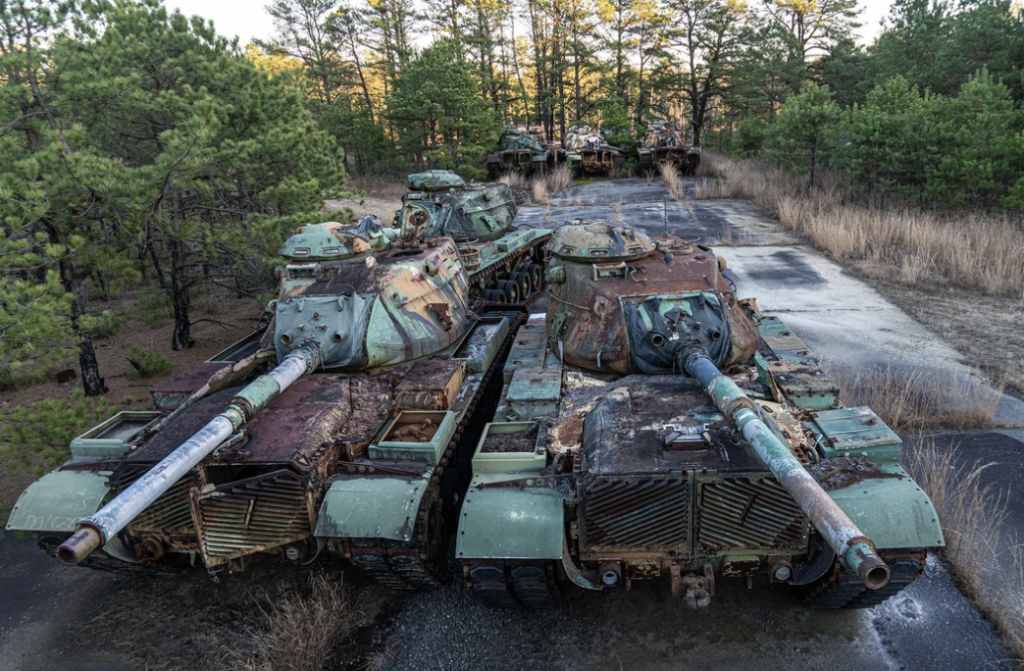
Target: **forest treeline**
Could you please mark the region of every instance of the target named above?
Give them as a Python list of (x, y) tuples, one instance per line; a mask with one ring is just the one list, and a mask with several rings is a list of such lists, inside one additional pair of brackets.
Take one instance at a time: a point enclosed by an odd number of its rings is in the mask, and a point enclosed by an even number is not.
[(318, 218), (323, 199), (343, 190), (346, 174), (395, 176), (422, 167), (449, 167), (475, 177), (505, 124), (540, 125), (556, 141), (575, 123), (597, 126), (628, 154), (653, 120), (662, 116), (683, 124), (692, 142), (735, 155), (761, 157), (808, 174), (809, 187), (822, 165), (845, 175), (856, 197), (868, 203), (1024, 209), (1024, 16), (1009, 0), (895, 0), (886, 28), (870, 46), (858, 46), (856, 0), (275, 0), (265, 9), (274, 17), (275, 33), (246, 46), (221, 37), (208, 22), (169, 11), (156, 0), (0, 0), (0, 386), (46, 372), (51, 362), (77, 354), (87, 395), (104, 391), (91, 339), (118, 328), (119, 315), (96, 308), (130, 288), (150, 287), (145, 300), (165, 306), (173, 315), (172, 348), (190, 347), (196, 296), (218, 286), (256, 298), (265, 291), (269, 267), (282, 236), (297, 224)]

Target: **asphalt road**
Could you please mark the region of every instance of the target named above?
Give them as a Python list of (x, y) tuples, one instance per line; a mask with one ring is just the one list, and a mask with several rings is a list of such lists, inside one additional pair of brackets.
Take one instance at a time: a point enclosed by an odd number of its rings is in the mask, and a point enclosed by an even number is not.
[[(940, 671), (1013, 669), (1009, 653), (972, 604), (959, 593), (942, 564), (932, 560), (925, 575), (897, 598), (871, 611), (826, 613), (804, 610), (786, 589), (764, 585), (748, 591), (741, 581), (720, 580), (715, 600), (707, 610), (695, 613), (668, 595), (668, 584), (653, 584), (614, 594), (572, 593), (561, 611), (540, 613), (494, 612), (475, 602), (456, 580), (444, 590), (406, 598), (383, 634), (396, 653), (388, 669), (564, 669), (656, 671), (686, 669), (768, 670), (773, 669), (894, 669)], [(829, 362), (851, 366), (883, 365), (968, 370), (959, 354), (868, 286), (759, 215), (749, 203), (738, 201), (667, 201), (664, 187), (642, 179), (593, 183), (553, 197), (551, 206), (523, 206), (517, 224), (550, 226), (577, 218), (620, 219), (655, 234), (670, 233), (712, 245), (726, 243), (731, 248), (719, 250), (728, 260), (743, 296), (757, 296), (762, 312), (779, 314), (810, 347)], [(84, 648), (79, 645), (82, 624), (98, 616), (104, 593), (132, 588), (133, 581), (85, 570), (65, 569), (36, 551), (30, 541), (7, 534), (0, 541), (0, 671), (127, 671), (136, 667), (101, 641)], [(991, 481), (999, 487), (1024, 475), (1024, 443), (1020, 432), (945, 435), (950, 444), (966, 445), (964, 459), (999, 461), (1006, 468), (990, 470)], [(1024, 418), (1020, 403), (1009, 399), (1002, 410), (1003, 417)], [(1014, 524), (1024, 525), (1024, 509), (1015, 501), (1010, 514)], [(167, 612), (170, 617), (187, 617), (187, 613)], [(139, 604), (147, 608), (164, 608), (162, 604)]]

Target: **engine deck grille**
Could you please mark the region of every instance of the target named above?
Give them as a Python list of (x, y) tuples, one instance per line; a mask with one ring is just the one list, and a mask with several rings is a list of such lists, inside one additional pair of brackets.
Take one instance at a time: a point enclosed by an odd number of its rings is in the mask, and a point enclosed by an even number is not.
[(583, 517), (586, 543), (593, 549), (651, 549), (676, 547), (686, 544), (689, 538), (690, 516), (689, 485), (688, 479), (668, 476), (659, 478), (598, 478), (586, 488)]
[(702, 549), (713, 551), (741, 548), (800, 549), (806, 544), (807, 521), (799, 507), (786, 490), (773, 478), (730, 478), (698, 484), (698, 523), (697, 536)]
[(303, 539), (311, 534), (312, 522), (306, 495), (306, 483), (303, 477), (290, 471), (282, 470), (219, 486), (208, 486), (191, 494), (198, 527), (201, 548), (207, 567), (225, 563), (229, 560)]

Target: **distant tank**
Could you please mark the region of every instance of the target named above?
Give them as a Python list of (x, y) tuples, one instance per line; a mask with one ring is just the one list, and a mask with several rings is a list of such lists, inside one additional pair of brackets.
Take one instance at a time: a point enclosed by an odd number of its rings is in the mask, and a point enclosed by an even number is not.
[(799, 586), (810, 605), (823, 608), (870, 607), (899, 592), (923, 572), (927, 549), (945, 542), (931, 501), (900, 465), (900, 439), (868, 407), (843, 407), (837, 390), (803, 342), (777, 318), (760, 315), (753, 300), (738, 300), (721, 273), (726, 263), (710, 250), (675, 237), (654, 238), (618, 223), (594, 222), (562, 226), (551, 236), (548, 272), (550, 302), (545, 321), (520, 327), (504, 369), (505, 386), (494, 421), (486, 427), (473, 458), (473, 478), (460, 514), (456, 551), (469, 587), (488, 604), (509, 607), (551, 607), (563, 585), (593, 590), (628, 589), (637, 582), (667, 576), (673, 593), (697, 609), (711, 602), (718, 579), (738, 578)]
[(668, 163), (674, 165), (684, 176), (694, 176), (700, 163), (701, 155), (699, 147), (693, 146), (686, 138), (681, 126), (659, 118), (652, 124), (642, 145), (638, 150), (638, 166), (644, 173), (653, 173), (659, 164)]
[(458, 174), (445, 170), (433, 170), (407, 176), (410, 193), (404, 195), (396, 219), (402, 241), (442, 236), (454, 239), (467, 271), (471, 300), (498, 303), (531, 303), (543, 289), (543, 245), (550, 235), (550, 229), (516, 227), (513, 223), (519, 207), (509, 186), (503, 183), (466, 183)]
[(68, 564), (167, 571), (202, 567), (212, 573), (241, 571), (255, 558), (299, 564), (329, 552), (346, 558), (382, 583), (400, 588), (424, 588), (439, 582), (438, 562), (445, 560), (444, 503), (455, 499), (459, 439), (470, 429), (478, 401), (485, 399), (492, 370), (500, 366), (521, 310), (471, 312), (468, 277), (455, 242), (447, 237), (399, 237), (396, 230), (369, 216), (353, 228), (334, 222), (303, 226), (283, 244), (278, 298), (269, 304), (269, 327), (154, 389), (152, 411), (118, 413), (71, 442), (71, 460), (27, 488), (13, 509), (6, 529), (33, 532), (41, 548)]
[(549, 144), (542, 130), (536, 128), (518, 129), (513, 126), (506, 126), (501, 136), (497, 150), (485, 158), (489, 179), (496, 180), (504, 174), (517, 173), (526, 176), (543, 175), (565, 161), (565, 150), (560, 147), (554, 147)]
[(578, 177), (586, 175), (608, 175), (617, 170), (621, 170), (625, 165), (625, 159), (619, 148), (608, 144), (601, 132), (585, 125), (581, 125), (570, 128), (563, 143), (567, 152), (567, 160), (574, 176)]

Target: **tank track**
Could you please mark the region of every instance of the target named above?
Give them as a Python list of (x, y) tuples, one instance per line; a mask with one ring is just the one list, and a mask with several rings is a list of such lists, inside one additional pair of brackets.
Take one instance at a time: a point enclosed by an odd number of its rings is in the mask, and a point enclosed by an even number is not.
[(490, 607), (510, 609), (523, 608), (533, 610), (556, 608), (559, 602), (555, 562), (551, 560), (486, 560), (474, 559), (463, 561), (463, 570), (466, 583), (477, 598)]
[(490, 289), (489, 285), (492, 278), (499, 273), (511, 272), (516, 263), (526, 257), (527, 265), (534, 264), (540, 264), (540, 286), (533, 286), (530, 296), (509, 303), (522, 304), (528, 306), (537, 300), (543, 293), (544, 274), (543, 263), (534, 256), (535, 251), (548, 241), (546, 237), (533, 241), (529, 244), (508, 254), (505, 258), (483, 270), (472, 274), (469, 279), (471, 295), (484, 297)]
[(344, 544), (346, 554), (353, 565), (380, 584), (398, 590), (414, 591), (433, 588), (442, 585), (441, 565), (447, 558), (443, 551), (446, 534), (444, 530), (440, 492), (446, 468), (453, 459), (458, 459), (458, 445), (463, 434), (474, 418), (475, 407), (484, 395), (495, 370), (499, 370), (510, 348), (517, 330), (526, 319), (526, 312), (518, 311), (488, 311), (487, 316), (504, 316), (510, 318), (510, 332), (508, 337), (484, 376), (477, 391), (431, 477), (430, 486), (420, 505), (414, 530), (414, 540), (405, 542), (380, 539), (345, 539)]
[(863, 608), (871, 608), (898, 594), (924, 573), (927, 551), (922, 549), (912, 551), (884, 550), (879, 552), (882, 558), (890, 567), (891, 575), (889, 582), (880, 590), (869, 590), (858, 577), (850, 574), (837, 561), (829, 574), (816, 584), (810, 586), (805, 602), (813, 608), (827, 610)]

